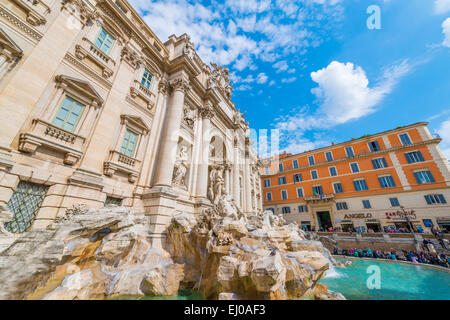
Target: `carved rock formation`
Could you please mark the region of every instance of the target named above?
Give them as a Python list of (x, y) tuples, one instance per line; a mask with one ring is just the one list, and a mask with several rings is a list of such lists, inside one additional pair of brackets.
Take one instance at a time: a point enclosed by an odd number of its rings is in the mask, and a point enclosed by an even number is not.
[(66, 217), (57, 220), (45, 230), (32, 230), (16, 238), (13, 243), (0, 253), (0, 299), (102, 299), (119, 296), (174, 295), (181, 289), (197, 290), (208, 299), (291, 299), (307, 297), (318, 299), (343, 299), (341, 295), (330, 292), (317, 282), (329, 267), (328, 251), (317, 241), (305, 241), (305, 234), (295, 224), (285, 225), (283, 219), (267, 212), (261, 215), (245, 216), (225, 194), (215, 206), (196, 217), (189, 214), (179, 214), (174, 216), (168, 230), (168, 242), (167, 251), (150, 247), (147, 218), (121, 207), (111, 206), (96, 210), (89, 210), (81, 206), (68, 211)]

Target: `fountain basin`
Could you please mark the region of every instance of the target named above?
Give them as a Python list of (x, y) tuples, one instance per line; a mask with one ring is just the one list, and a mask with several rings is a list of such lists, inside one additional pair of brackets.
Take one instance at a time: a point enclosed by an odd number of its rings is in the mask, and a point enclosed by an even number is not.
[[(401, 263), (393, 261), (384, 261), (369, 259), (351, 259), (352, 265), (342, 268), (336, 267), (335, 272), (318, 281), (320, 283), (326, 285), (331, 291), (340, 292), (349, 300), (450, 300), (450, 270), (428, 266), (421, 264), (413, 264)], [(380, 276), (380, 289), (372, 288), (375, 282), (373, 277), (375, 274), (374, 269)], [(344, 259), (336, 258), (336, 260), (346, 260)]]

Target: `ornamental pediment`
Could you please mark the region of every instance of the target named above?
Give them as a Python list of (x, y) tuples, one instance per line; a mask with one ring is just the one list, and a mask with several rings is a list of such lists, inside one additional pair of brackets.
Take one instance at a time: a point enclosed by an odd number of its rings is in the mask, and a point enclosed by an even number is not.
[(59, 83), (63, 83), (77, 91), (80, 91), (90, 98), (95, 101), (100, 105), (103, 103), (103, 99), (93, 87), (90, 83), (84, 80), (79, 79), (64, 75), (59, 75), (57, 76), (56, 77), (56, 82)]
[(4, 30), (0, 28), (0, 47), (5, 47), (15, 55), (18, 56), (22, 55), (22, 51), (20, 47), (3, 31)]

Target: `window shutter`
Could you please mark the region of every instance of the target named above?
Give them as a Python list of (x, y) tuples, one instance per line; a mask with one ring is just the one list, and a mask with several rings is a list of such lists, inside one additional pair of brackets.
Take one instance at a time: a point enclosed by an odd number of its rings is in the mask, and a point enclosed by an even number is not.
[(442, 194), (439, 194), (438, 197), (439, 199), (441, 204), (446, 204), (447, 203), (446, 200)]

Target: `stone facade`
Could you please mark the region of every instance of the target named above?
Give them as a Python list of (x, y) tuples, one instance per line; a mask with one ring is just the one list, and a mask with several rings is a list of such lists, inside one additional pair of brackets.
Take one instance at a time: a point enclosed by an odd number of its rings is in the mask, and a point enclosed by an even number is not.
[[(35, 201), (26, 216), (27, 229), (44, 228), (76, 203), (83, 203), (94, 208), (104, 207), (105, 202), (120, 204), (143, 213), (147, 216), (153, 245), (158, 246), (164, 242), (166, 228), (174, 214), (181, 212), (197, 214), (214, 203), (225, 193), (231, 195), (240, 211), (252, 213), (262, 210), (259, 164), (256, 153), (250, 148), (249, 125), (230, 99), (232, 91), (228, 69), (212, 64), (208, 66), (199, 58), (188, 35), (172, 36), (163, 44), (131, 6), (124, 0), (44, 0), (33, 2), (7, 0), (0, 3), (0, 103), (1, 107), (0, 132), (0, 205), (3, 209), (2, 222), (9, 222), (10, 213), (4, 214), (7, 207), (15, 218), (21, 204), (27, 204), (28, 190), (37, 185), (45, 186), (41, 194), (33, 194)], [(13, 236), (11, 226), (1, 224), (2, 232)], [(17, 194), (20, 181), (23, 195)]]

